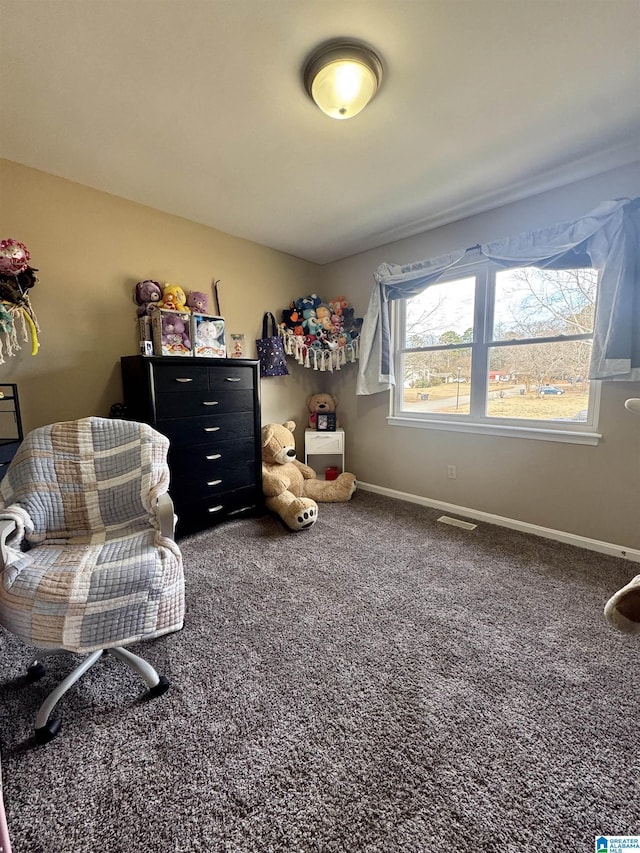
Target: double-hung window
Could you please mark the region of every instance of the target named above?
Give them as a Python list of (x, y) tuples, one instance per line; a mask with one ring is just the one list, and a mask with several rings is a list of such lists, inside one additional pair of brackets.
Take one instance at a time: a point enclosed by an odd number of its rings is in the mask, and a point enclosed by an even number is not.
[(484, 258), (475, 264), (460, 265), (417, 295), (395, 301), (395, 381), (392, 422), (405, 425), (492, 433), (595, 444), (600, 383), (588, 381), (592, 345), (598, 274), (592, 267), (569, 269), (543, 269), (532, 267), (505, 269)]

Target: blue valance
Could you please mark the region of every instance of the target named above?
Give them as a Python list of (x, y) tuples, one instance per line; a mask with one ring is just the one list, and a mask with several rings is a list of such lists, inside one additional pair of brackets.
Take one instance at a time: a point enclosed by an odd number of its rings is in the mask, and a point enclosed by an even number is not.
[[(590, 378), (602, 380), (640, 380), (640, 198), (626, 199), (606, 201), (584, 217), (533, 232), (529, 232), (473, 247), (485, 257), (507, 268), (530, 266), (553, 269), (592, 267), (599, 271), (599, 277)], [(388, 306), (389, 301), (415, 296), (440, 279), (463, 260), (470, 250), (459, 250), (439, 257), (405, 265), (381, 264), (374, 274), (375, 282), (361, 332), (360, 347), (360, 365), (356, 393), (361, 396), (387, 390), (395, 385)]]

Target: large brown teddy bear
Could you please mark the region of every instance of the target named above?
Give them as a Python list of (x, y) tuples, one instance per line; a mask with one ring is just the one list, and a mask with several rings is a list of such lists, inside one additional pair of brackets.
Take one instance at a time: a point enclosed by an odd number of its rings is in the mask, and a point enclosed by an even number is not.
[(267, 508), (278, 515), (291, 530), (298, 531), (309, 528), (317, 521), (318, 511), (317, 502), (340, 502), (349, 500), (356, 489), (354, 474), (344, 472), (334, 481), (319, 480), (314, 470), (296, 459), (294, 434), (295, 422), (287, 421), (283, 424), (268, 424), (262, 427), (262, 466), (263, 488)]

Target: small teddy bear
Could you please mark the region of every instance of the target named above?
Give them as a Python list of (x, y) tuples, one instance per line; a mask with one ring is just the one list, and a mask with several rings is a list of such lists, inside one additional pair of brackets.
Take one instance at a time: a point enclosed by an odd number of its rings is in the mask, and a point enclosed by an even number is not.
[(137, 314), (138, 317), (147, 316), (151, 314), (158, 306), (162, 298), (162, 288), (158, 281), (152, 280), (141, 280), (135, 285), (134, 292), (134, 297), (135, 301), (138, 305)]
[(309, 422), (309, 428), (316, 429), (318, 413), (326, 413), (335, 412), (338, 400), (334, 395), (323, 393), (319, 393), (309, 396), (306, 405), (310, 413)]
[(187, 307), (191, 309), (192, 312), (207, 314), (208, 312), (208, 297), (206, 293), (198, 291), (191, 291), (187, 296), (186, 303)]
[(261, 429), (263, 491), (267, 508), (279, 516), (290, 529), (295, 532), (311, 528), (318, 518), (318, 502), (346, 502), (351, 498), (356, 488), (356, 478), (352, 473), (343, 472), (333, 481), (319, 480), (314, 470), (296, 459), (294, 432), (295, 422), (287, 421), (283, 424), (267, 424)]
[(186, 304), (186, 295), (182, 287), (176, 284), (166, 283), (163, 288), (161, 301), (158, 303), (158, 307), (183, 312), (190, 311)]

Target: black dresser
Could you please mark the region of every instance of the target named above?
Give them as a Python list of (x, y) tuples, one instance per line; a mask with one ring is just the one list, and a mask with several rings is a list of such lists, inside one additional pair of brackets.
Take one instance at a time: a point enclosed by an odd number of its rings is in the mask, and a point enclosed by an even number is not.
[(2, 384), (0, 386), (0, 480), (3, 478), (23, 438), (23, 434), (18, 395), (17, 384)]
[(226, 518), (263, 511), (261, 470), (259, 361), (251, 360), (204, 358), (127, 356), (121, 358), (124, 399), (128, 418), (149, 423), (170, 439), (169, 464), (171, 472), (170, 492), (178, 519), (177, 536), (216, 524)]

